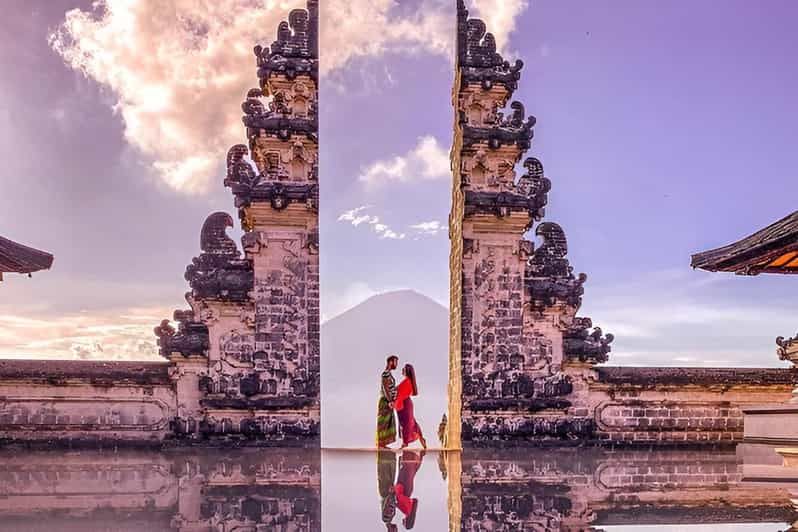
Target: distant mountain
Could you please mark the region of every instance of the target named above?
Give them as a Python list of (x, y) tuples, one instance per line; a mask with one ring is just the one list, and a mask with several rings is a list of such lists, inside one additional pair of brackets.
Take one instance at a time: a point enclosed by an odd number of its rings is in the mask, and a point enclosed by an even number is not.
[(400, 366), (395, 375), (398, 383), (401, 378), (400, 370), (404, 363), (412, 363), (416, 369), (419, 394), (414, 400), (417, 418), (430, 445), (437, 445), (437, 427), (446, 408), (446, 388), (448, 380), (448, 309), (429, 298), (411, 290), (403, 290), (373, 296), (344, 313), (324, 323), (321, 328), (322, 433), (323, 445), (330, 447), (368, 447), (374, 445), (375, 420), (380, 379), (388, 353), (396, 353), (400, 358)]

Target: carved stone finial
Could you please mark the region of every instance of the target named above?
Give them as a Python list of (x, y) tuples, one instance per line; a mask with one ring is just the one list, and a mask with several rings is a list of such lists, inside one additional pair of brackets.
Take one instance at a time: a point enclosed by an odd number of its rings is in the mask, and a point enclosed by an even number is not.
[(542, 239), (542, 243), (534, 252), (527, 265), (525, 273), (526, 283), (531, 295), (533, 303), (538, 305), (549, 306), (559, 301), (578, 309), (581, 304), (581, 296), (584, 291), (583, 285), (588, 277), (582, 272), (576, 278), (567, 258), (567, 240), (564, 232), (560, 226), (553, 222), (545, 222), (538, 225), (535, 234)]
[(253, 285), (252, 263), (241, 258), (241, 254), (235, 243), (226, 233), (226, 229), (233, 226), (233, 221), (229, 214), (222, 212), (217, 212), (210, 215), (203, 225), (201, 236), (201, 254), (193, 259), (186, 269), (185, 277), (191, 286), (193, 299), (245, 300)]
[(484, 22), (480, 19), (468, 18), (469, 13), (462, 0), (458, 0), (457, 9), (457, 58), (464, 82), (476, 82), (481, 83), (483, 89), (488, 90), (496, 83), (503, 84), (511, 94), (516, 89), (523, 63), (520, 59), (516, 61), (512, 66), (498, 53), (495, 38), (492, 34), (488, 32)]
[(244, 159), (249, 153), (247, 146), (242, 144), (236, 144), (229, 149), (227, 156), (227, 171), (224, 183), (225, 186), (233, 187), (234, 194), (238, 195), (242, 192), (237, 189), (241, 186), (246, 190), (257, 184), (258, 177), (249, 162)]
[(175, 334), (175, 330), (167, 319), (161, 321), (160, 325), (155, 327), (154, 332), (155, 336), (159, 338), (159, 345), (160, 343), (160, 339), (165, 338), (171, 337)]
[(204, 253), (215, 255), (221, 255), (236, 258), (240, 257), (240, 253), (235, 243), (226, 233), (226, 229), (233, 226), (233, 220), (231, 216), (224, 212), (217, 212), (209, 215), (203, 225), (201, 233), (201, 248)]
[(798, 333), (796, 336), (791, 338), (785, 339), (784, 337), (780, 336), (776, 338), (776, 344), (779, 346), (777, 352), (780, 360), (787, 360), (798, 366)]
[(318, 63), (318, 0), (308, 0), (306, 9), (296, 9), (290, 12), (288, 20), (280, 23), (277, 30), (276, 40), (267, 49), (257, 45), (254, 50), (256, 57), (259, 77), (264, 87), (269, 74), (276, 72), (284, 74), (287, 78), (292, 79), (298, 74), (303, 73), (310, 75), (312, 79), (317, 79)]
[(528, 199), (529, 212), (533, 220), (538, 221), (544, 217), (548, 198), (548, 193), (551, 189), (551, 181), (544, 176), (543, 165), (538, 159), (531, 157), (525, 160), (523, 165), (527, 170), (526, 174), (522, 175), (515, 186), (519, 193)]
[(159, 353), (164, 357), (168, 357), (175, 353), (179, 353), (184, 356), (197, 355), (206, 355), (209, 348), (209, 333), (206, 325), (195, 320), (194, 312), (190, 310), (175, 310), (173, 319), (178, 322), (178, 328), (176, 332), (168, 320), (162, 320), (161, 324), (153, 330), (158, 338)]
[(538, 225), (534, 234), (543, 239), (543, 243), (536, 252), (536, 256), (540, 255), (541, 260), (556, 259), (563, 259), (567, 254), (567, 241), (564, 230), (557, 224), (553, 222), (545, 222)]
[(603, 334), (602, 330), (598, 327), (593, 328), (592, 319), (585, 317), (575, 317), (563, 338), (563, 345), (564, 355), (571, 360), (596, 364), (605, 362), (609, 359), (610, 345), (615, 338), (612, 334)]

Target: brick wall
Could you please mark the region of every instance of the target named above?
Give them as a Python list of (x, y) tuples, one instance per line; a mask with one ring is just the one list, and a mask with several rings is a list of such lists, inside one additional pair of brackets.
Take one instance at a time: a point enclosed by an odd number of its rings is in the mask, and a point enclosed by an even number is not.
[(596, 376), (583, 394), (583, 401), (594, 413), (597, 439), (604, 442), (633, 443), (697, 444), (704, 443), (728, 443), (741, 441), (743, 436), (743, 415), (740, 407), (744, 405), (782, 403), (790, 398), (795, 375), (791, 370), (769, 368), (623, 368), (601, 367), (596, 369)]

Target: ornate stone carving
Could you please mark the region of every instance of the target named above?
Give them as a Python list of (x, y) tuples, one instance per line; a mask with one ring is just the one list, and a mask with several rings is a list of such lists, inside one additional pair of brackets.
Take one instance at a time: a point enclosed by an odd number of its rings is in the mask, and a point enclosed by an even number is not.
[(606, 362), (611, 349), (610, 345), (615, 337), (611, 334), (604, 335), (601, 329), (597, 327), (593, 328), (591, 319), (586, 317), (574, 318), (563, 339), (563, 348), (566, 358), (576, 361), (587, 362), (594, 364)]
[(463, 439), (470, 441), (485, 441), (562, 440), (590, 440), (595, 432), (596, 424), (594, 418), (569, 417), (531, 416), (523, 411), (510, 416), (505, 415), (479, 414), (471, 416), (463, 421), (462, 434)]
[(536, 122), (535, 117), (525, 118), (523, 105), (518, 102), (513, 102), (514, 113), (506, 119), (500, 112), (497, 116), (497, 124), (492, 127), (480, 127), (468, 125), (463, 125), (463, 140), (466, 147), (483, 142), (491, 149), (497, 149), (503, 145), (515, 145), (522, 151), (530, 148), (533, 135), (533, 128)]
[(174, 315), (174, 320), (179, 323), (177, 331), (170, 325), (169, 320), (163, 320), (159, 326), (153, 330), (158, 339), (159, 352), (161, 356), (168, 358), (174, 353), (179, 353), (184, 356), (199, 355), (207, 356), (209, 345), (208, 329), (205, 324), (195, 319), (194, 312), (190, 310), (175, 310)]
[(228, 213), (215, 213), (207, 218), (201, 233), (201, 254), (187, 267), (186, 277), (192, 289), (187, 298), (193, 312), (175, 313), (180, 324), (177, 331), (165, 320), (156, 330), (162, 353), (207, 354), (207, 364), (192, 357), (171, 359), (185, 370), (172, 372), (180, 398), (173, 431), (187, 438), (204, 438), (268, 444), (319, 442), (319, 333), (318, 246), (317, 2), (310, 0), (307, 9), (291, 11), (288, 22), (281, 23), (276, 40), (268, 50), (256, 47), (260, 88), (249, 90), (242, 107), (249, 145), (235, 144), (228, 152), (224, 185), (231, 188), (245, 233), (242, 238), (244, 256), (225, 230), (234, 224)]
[(794, 337), (786, 339), (780, 336), (776, 338), (776, 343), (778, 346), (777, 354), (781, 360), (787, 360), (795, 364), (798, 360), (798, 334)]
[[(582, 297), (585, 274), (575, 275), (567, 257), (567, 239), (560, 225), (542, 221), (551, 185), (538, 158), (523, 156), (531, 145), (536, 118), (528, 116), (522, 102), (509, 102), (520, 78), (521, 61), (512, 66), (497, 52), (494, 38), (479, 19), (469, 19), (463, 0), (458, 2), (457, 67), (455, 109), (456, 116), (452, 167), (457, 170), (453, 180), (453, 208), (450, 216), (452, 313), (453, 331), (450, 368), (461, 377), (450, 385), (449, 420), (462, 419), (447, 426), (447, 441), (456, 446), (458, 429), (466, 441), (573, 438), (592, 435), (595, 428), (581, 397), (587, 387), (582, 373), (569, 372), (569, 361), (605, 361), (612, 335), (603, 336), (599, 328), (590, 333), (588, 319), (574, 319)], [(537, 246), (523, 235), (532, 227), (541, 243)], [(515, 168), (522, 159), (525, 172), (517, 178)], [(529, 417), (536, 412), (545, 413), (539, 417)]]
[(193, 299), (216, 299), (228, 301), (245, 301), (253, 285), (253, 274), (251, 262), (240, 258), (240, 253), (234, 241), (227, 236), (225, 228), (233, 226), (232, 218), (226, 213), (219, 212), (209, 215), (203, 226), (201, 236), (201, 248), (203, 252), (187, 267), (185, 277), (192, 289)]
[(290, 12), (288, 21), (282, 21), (278, 27), (276, 40), (267, 49), (257, 45), (254, 50), (257, 60), (258, 76), (261, 80), (262, 86), (266, 85), (270, 77), (274, 75), (283, 75), (290, 79), (294, 79), (298, 75), (305, 74), (315, 81), (318, 79), (318, 0), (307, 0), (307, 10), (297, 9)]
[(548, 306), (561, 302), (577, 309), (581, 304), (581, 297), (584, 291), (582, 286), (588, 277), (582, 273), (576, 278), (567, 258), (567, 242), (564, 231), (558, 224), (551, 222), (544, 222), (537, 226), (535, 234), (543, 240), (543, 244), (536, 249), (526, 268), (525, 283), (529, 291), (533, 304)]
[(465, 83), (479, 83), (484, 90), (489, 90), (496, 84), (502, 84), (510, 94), (516, 89), (523, 63), (520, 59), (512, 65), (501, 56), (496, 50), (496, 43), (493, 35), (488, 33), (484, 22), (479, 19), (469, 19), (464, 0), (458, 0), (457, 9), (457, 43), (458, 65), (461, 70), (461, 75)]

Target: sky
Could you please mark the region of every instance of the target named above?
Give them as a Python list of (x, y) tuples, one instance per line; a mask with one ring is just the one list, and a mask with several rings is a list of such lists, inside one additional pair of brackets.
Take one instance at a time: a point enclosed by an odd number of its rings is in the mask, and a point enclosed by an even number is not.
[[(794, 279), (781, 276), (738, 277), (690, 270), (690, 254), (736, 240), (794, 211), (798, 189), (793, 154), (798, 135), (796, 3), (788, 0), (748, 1), (561, 0), (478, 0), (468, 5), (486, 21), (506, 56), (525, 60), (522, 80), (515, 95), (538, 120), (530, 154), (540, 158), (553, 184), (546, 217), (565, 228), (574, 270), (588, 273), (582, 313), (616, 337), (611, 363), (624, 365), (777, 366), (774, 337), (793, 335), (798, 327)], [(251, 46), (273, 40), (277, 24), (297, 2), (276, 0), (66, 1), (5, 1), (0, 35), (0, 234), (55, 254), (54, 268), (29, 278), (9, 275), (0, 287), (0, 355), (144, 358), (155, 354), (152, 327), (184, 304), (184, 268), (199, 251), (199, 229), (208, 213), (233, 210), (231, 193), (222, 186), (225, 149), (244, 140), (240, 103), (257, 82)], [(320, 142), (322, 314), (328, 320), (376, 293), (409, 288), (448, 304), (449, 148), (452, 134), (453, 0), (322, 2)]]

